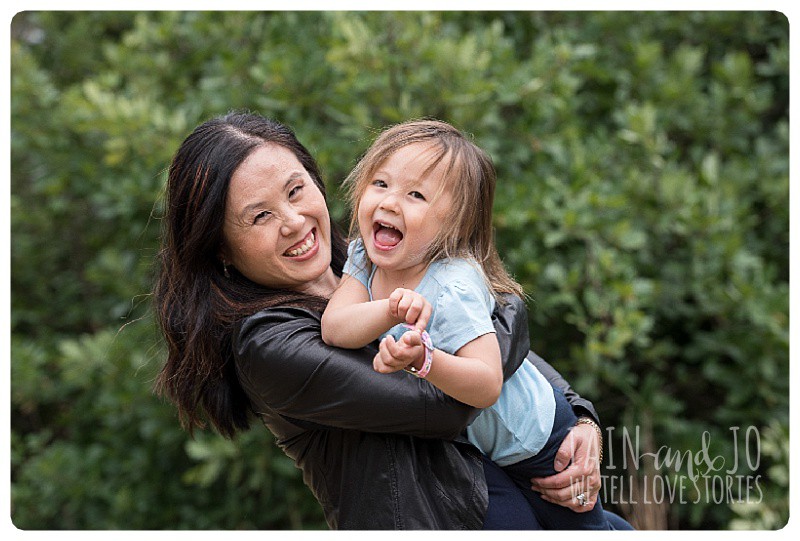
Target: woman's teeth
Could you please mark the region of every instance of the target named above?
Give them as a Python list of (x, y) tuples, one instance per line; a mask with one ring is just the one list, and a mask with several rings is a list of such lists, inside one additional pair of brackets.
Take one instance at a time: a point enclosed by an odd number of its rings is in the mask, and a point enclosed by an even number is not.
[(286, 255), (294, 257), (305, 254), (314, 244), (315, 240), (315, 236), (313, 231), (303, 244), (297, 248), (287, 251)]

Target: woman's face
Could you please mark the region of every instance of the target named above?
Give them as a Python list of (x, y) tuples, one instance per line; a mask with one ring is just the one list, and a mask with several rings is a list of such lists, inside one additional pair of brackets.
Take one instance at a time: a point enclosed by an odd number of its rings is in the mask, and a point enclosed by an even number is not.
[(285, 288), (329, 297), (338, 282), (331, 269), (331, 242), (329, 214), (324, 197), (309, 174), (290, 150), (276, 144), (265, 144), (252, 152), (232, 175), (226, 205), (223, 230), (224, 242), (221, 255), (226, 262), (252, 281), (271, 288)]

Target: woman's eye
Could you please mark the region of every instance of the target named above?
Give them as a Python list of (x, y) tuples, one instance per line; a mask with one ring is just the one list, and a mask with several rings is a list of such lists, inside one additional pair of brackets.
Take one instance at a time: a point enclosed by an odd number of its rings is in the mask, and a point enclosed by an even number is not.
[(300, 193), (300, 192), (304, 186), (303, 184), (299, 184), (291, 189), (288, 194), (288, 197), (291, 199)]
[(417, 199), (424, 201), (426, 200), (424, 196), (424, 195), (417, 191), (412, 191), (408, 193), (410, 194), (409, 195)]
[(267, 211), (260, 211), (254, 218), (253, 223), (256, 224), (260, 223), (266, 220), (271, 214), (271, 212)]
[(372, 185), (378, 187), (382, 188), (386, 188), (387, 186), (386, 182), (382, 180), (377, 179), (372, 181)]

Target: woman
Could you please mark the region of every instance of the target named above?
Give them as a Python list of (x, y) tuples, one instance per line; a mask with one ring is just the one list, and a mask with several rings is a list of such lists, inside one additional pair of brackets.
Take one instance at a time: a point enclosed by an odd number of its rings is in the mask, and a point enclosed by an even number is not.
[[(322, 506), (330, 528), (383, 529), (537, 528), (534, 517), (511, 481), (463, 439), (462, 433), (477, 411), (447, 397), (424, 381), (400, 372), (387, 376), (371, 370), (375, 347), (354, 351), (327, 347), (320, 338), (319, 317), (341, 275), (346, 243), (328, 214), (323, 183), (314, 159), (285, 126), (252, 114), (230, 114), (199, 125), (177, 151), (169, 170), (160, 271), (155, 290), (156, 309), (168, 348), (168, 358), (157, 380), (157, 390), (176, 404), (183, 426), (190, 431), (208, 421), (226, 438), (246, 428), (254, 412), (275, 435), (278, 444), (303, 472), (304, 480)], [(565, 443), (558, 457), (570, 467), (536, 485), (546, 498), (577, 510), (593, 507), (599, 488), (597, 426), (586, 422), (573, 428), (574, 449)], [(551, 367), (529, 352), (525, 306), (514, 297), (493, 318), (503, 354), (506, 379), (528, 357), (565, 393), (579, 416), (597, 419), (591, 404), (574, 393)]]

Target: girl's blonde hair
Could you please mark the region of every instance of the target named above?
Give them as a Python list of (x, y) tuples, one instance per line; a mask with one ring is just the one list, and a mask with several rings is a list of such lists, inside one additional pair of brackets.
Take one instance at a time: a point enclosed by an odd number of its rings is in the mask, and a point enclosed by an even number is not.
[(377, 169), (396, 151), (411, 144), (422, 143), (430, 146), (431, 159), (425, 175), (444, 161), (445, 166), (444, 181), (437, 194), (448, 188), (452, 196), (452, 219), (442, 228), (429, 247), (425, 257), (428, 262), (455, 257), (475, 260), (482, 269), (489, 289), (498, 301), (502, 300), (499, 294), (508, 293), (524, 296), (522, 288), (505, 269), (495, 247), (492, 223), (492, 209), (496, 180), (496, 174), (491, 158), (481, 149), (450, 124), (436, 120), (412, 120), (391, 127), (382, 132), (362, 157), (344, 182), (352, 212), (350, 227), (351, 239), (360, 234), (357, 218), (357, 205)]

